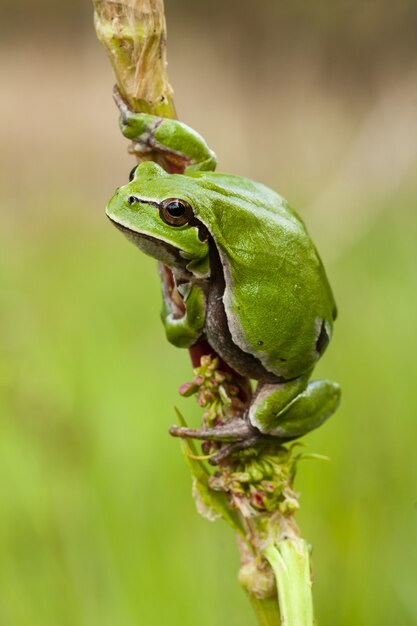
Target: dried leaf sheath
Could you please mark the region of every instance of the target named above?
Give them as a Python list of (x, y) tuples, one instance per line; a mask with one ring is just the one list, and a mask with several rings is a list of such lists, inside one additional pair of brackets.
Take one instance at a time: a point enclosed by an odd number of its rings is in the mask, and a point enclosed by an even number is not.
[(166, 54), (166, 25), (162, 0), (94, 0), (95, 12), (95, 25), (98, 38), (105, 47), (114, 71), (119, 89), (131, 108), (139, 112), (147, 112), (169, 118), (176, 118), (172, 89), (168, 81)]

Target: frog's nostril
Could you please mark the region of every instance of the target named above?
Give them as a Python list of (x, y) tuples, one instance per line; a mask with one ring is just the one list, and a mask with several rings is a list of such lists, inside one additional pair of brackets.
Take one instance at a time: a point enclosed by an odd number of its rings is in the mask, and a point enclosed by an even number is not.
[(136, 196), (130, 195), (128, 198), (128, 203), (131, 205), (139, 201), (139, 200)]

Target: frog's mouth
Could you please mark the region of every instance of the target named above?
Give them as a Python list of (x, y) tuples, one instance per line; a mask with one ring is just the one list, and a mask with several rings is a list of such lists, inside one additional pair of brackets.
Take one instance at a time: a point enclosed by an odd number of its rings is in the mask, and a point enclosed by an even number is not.
[(191, 275), (186, 268), (187, 260), (182, 257), (180, 249), (165, 241), (156, 238), (148, 234), (135, 231), (111, 218), (108, 214), (108, 218), (115, 227), (126, 236), (126, 238), (139, 248), (146, 254), (170, 267), (175, 267), (179, 268), (186, 274)]

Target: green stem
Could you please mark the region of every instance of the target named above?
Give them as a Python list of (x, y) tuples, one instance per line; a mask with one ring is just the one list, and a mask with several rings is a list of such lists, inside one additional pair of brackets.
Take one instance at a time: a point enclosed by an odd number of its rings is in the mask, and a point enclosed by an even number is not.
[(281, 622), (287, 626), (313, 626), (314, 622), (309, 552), (308, 544), (301, 538), (296, 537), (285, 539), (276, 543), (272, 543), (262, 551), (272, 567), (276, 579), (281, 615)]
[(250, 600), (258, 621), (258, 626), (281, 626), (281, 620), (277, 596), (265, 599), (259, 599), (252, 595), (248, 594)]

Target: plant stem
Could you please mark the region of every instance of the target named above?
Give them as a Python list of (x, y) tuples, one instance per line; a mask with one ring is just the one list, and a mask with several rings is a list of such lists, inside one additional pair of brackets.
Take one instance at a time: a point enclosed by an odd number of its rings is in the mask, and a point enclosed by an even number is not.
[(168, 81), (166, 55), (166, 27), (163, 0), (93, 0), (95, 11), (95, 24), (97, 35), (106, 50), (113, 68), (119, 90), (131, 109), (140, 112), (145, 112), (170, 118), (176, 118), (172, 89)]
[[(283, 536), (279, 524), (276, 533), (273, 524), (269, 529), (269, 522), (274, 516), (273, 509), (269, 508), (271, 498), (275, 498), (287, 507), (286, 517), (288, 528), (294, 527), (293, 510), (296, 498), (292, 490), (292, 472), (285, 474), (286, 458), (271, 458), (271, 454), (259, 459), (258, 467), (254, 467), (250, 485), (253, 491), (244, 497), (239, 493), (232, 507), (229, 500), (230, 489), (217, 485), (218, 494), (210, 485), (210, 473), (195, 470), (196, 463), (192, 464), (194, 476), (200, 487), (195, 491), (206, 510), (210, 509), (222, 516), (234, 529), (247, 534), (247, 542), (239, 541), (242, 563), (239, 580), (248, 593), (260, 626), (313, 626), (313, 616), (308, 545), (300, 538), (287, 533)], [(166, 31), (163, 0), (94, 0), (96, 34), (104, 46), (110, 59), (120, 92), (131, 110), (171, 118), (176, 117), (171, 88), (166, 72)], [(226, 372), (220, 380), (224, 382), (230, 375), (229, 390), (235, 388), (227, 404), (235, 419), (244, 414), (250, 401), (250, 383), (225, 365)], [(212, 348), (203, 342), (190, 349), (192, 360), (209, 360), (206, 366), (211, 397), (213, 397), (213, 376), (218, 366), (210, 368), (216, 361)], [(264, 514), (252, 518), (247, 512), (251, 507), (251, 495), (257, 497), (256, 506), (264, 502)], [(149, 157), (167, 168), (161, 153), (157, 149)], [(235, 502), (246, 503), (246, 513), (242, 509), (240, 524)], [(248, 458), (238, 474), (242, 477), (253, 464)], [(285, 491), (274, 492), (282, 479), (286, 485)], [(215, 407), (223, 407), (220, 395)], [(223, 477), (227, 483), (229, 473), (227, 467)], [(270, 476), (268, 470), (273, 464), (275, 469)], [(231, 484), (236, 485), (240, 480), (234, 479)], [(193, 449), (191, 459), (197, 458)], [(248, 551), (245, 544), (252, 546)]]
[(264, 599), (259, 599), (252, 595), (248, 594), (250, 600), (258, 621), (258, 626), (281, 626), (281, 621), (280, 612), (277, 597), (273, 597)]
[(314, 622), (312, 596), (309, 551), (307, 543), (302, 538), (295, 537), (282, 540), (276, 543), (271, 543), (263, 552), (274, 572), (277, 584), (279, 603), (282, 615), (281, 620), (287, 626), (313, 626)]

